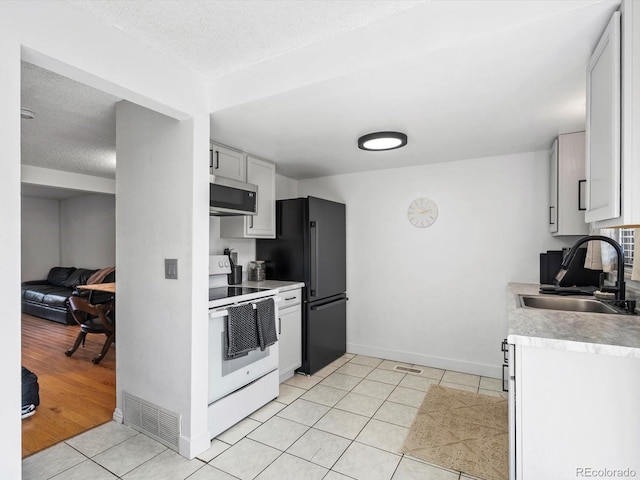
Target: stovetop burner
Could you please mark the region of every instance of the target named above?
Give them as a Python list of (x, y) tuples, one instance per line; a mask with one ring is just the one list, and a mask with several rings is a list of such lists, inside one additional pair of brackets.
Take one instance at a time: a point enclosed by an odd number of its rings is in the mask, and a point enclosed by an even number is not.
[(265, 290), (263, 289), (254, 288), (248, 287), (235, 287), (229, 286), (227, 287), (223, 287), (213, 288), (209, 289), (209, 301), (219, 300), (222, 299), (259, 292)]

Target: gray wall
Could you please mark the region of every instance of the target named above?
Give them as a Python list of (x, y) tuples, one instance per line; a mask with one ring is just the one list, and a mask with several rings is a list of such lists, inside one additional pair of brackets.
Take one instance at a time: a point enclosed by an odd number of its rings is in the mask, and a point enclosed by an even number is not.
[[(507, 335), (506, 306), (506, 286), (508, 282), (538, 283), (539, 253), (568, 244), (548, 234), (548, 152), (535, 152), (319, 178), (297, 182), (300, 194), (318, 196), (346, 203), (347, 221), (347, 279), (348, 303), (347, 348), (349, 352), (496, 377), (500, 377), (500, 342)], [(429, 228), (415, 228), (407, 220), (407, 207), (415, 197), (433, 198), (439, 209), (438, 220)]]
[(22, 248), (21, 261), (21, 275), (22, 281), (46, 278), (49, 269), (60, 264), (60, 201), (56, 199), (49, 199), (23, 196), (21, 207), (21, 244)]
[(61, 264), (87, 268), (102, 268), (115, 265), (115, 196), (109, 195), (96, 194), (61, 200), (60, 222), (61, 230)]
[(22, 265), (21, 276), (23, 281), (46, 278), (51, 267), (58, 266), (71, 266), (89, 268), (101, 268), (115, 265), (115, 195), (92, 194), (61, 200), (22, 196), (21, 225)]

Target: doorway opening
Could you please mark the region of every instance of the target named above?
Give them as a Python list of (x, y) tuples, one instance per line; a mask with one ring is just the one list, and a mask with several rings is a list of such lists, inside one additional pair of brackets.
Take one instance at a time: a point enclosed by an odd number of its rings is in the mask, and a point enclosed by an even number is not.
[[(22, 282), (47, 278), (51, 268), (68, 267), (96, 270), (115, 266), (115, 104), (119, 98), (27, 62), (22, 61), (21, 105), (34, 113), (34, 118), (21, 120), (22, 193), (21, 216)], [(101, 350), (105, 339), (103, 335), (87, 335), (85, 344), (69, 357), (64, 354), (74, 343), (80, 328), (75, 322), (56, 321), (26, 313), (22, 310), (22, 364), (38, 376), (40, 391), (40, 404), (33, 415), (22, 420), (22, 454), (23, 458), (111, 420), (116, 406), (116, 353), (113, 345), (97, 365), (91, 361)]]

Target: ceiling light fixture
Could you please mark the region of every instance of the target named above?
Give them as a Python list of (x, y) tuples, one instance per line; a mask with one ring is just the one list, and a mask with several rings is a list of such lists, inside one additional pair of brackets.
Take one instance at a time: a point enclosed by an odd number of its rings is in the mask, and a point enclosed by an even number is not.
[(375, 132), (363, 136), (358, 139), (358, 146), (360, 149), (372, 151), (379, 151), (390, 150), (403, 147), (407, 144), (407, 135), (399, 132)]
[(34, 119), (35, 117), (35, 113), (31, 110), (27, 108), (22, 107), (20, 113), (21, 118), (24, 119)]

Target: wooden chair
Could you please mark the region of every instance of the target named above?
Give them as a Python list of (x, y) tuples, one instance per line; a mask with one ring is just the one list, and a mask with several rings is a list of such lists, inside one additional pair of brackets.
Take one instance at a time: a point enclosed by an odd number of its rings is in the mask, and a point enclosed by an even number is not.
[(81, 343), (84, 348), (86, 335), (89, 333), (104, 334), (107, 338), (100, 354), (92, 359), (93, 364), (98, 364), (106, 354), (112, 344), (115, 340), (115, 323), (109, 314), (113, 314), (114, 306), (112, 302), (108, 303), (94, 305), (89, 303), (85, 298), (77, 296), (71, 296), (67, 301), (68, 307), (74, 319), (80, 326), (80, 331), (73, 346), (65, 352), (65, 356), (71, 356), (78, 348)]

